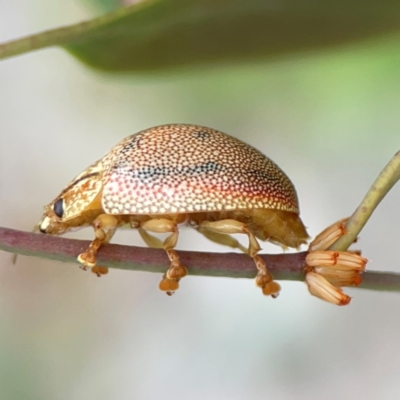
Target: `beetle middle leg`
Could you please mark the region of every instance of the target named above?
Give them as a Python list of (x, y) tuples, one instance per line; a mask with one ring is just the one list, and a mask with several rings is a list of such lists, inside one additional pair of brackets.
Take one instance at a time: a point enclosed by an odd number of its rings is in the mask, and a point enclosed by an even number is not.
[(200, 222), (200, 228), (224, 234), (236, 234), (238, 233), (247, 234), (249, 241), (248, 255), (253, 259), (258, 270), (258, 273), (255, 279), (255, 284), (260, 287), (265, 295), (270, 295), (274, 298), (278, 296), (280, 290), (280, 286), (277, 282), (273, 281), (272, 275), (269, 272), (265, 263), (261, 257), (256, 254), (261, 250), (261, 248), (256, 238), (246, 224), (233, 219), (224, 219), (226, 220), (214, 221), (204, 221)]
[(168, 295), (172, 295), (179, 287), (179, 283), (180, 279), (187, 275), (187, 270), (180, 262), (178, 255), (174, 249), (177, 243), (179, 232), (177, 223), (171, 220), (163, 218), (156, 218), (141, 223), (141, 228), (148, 231), (156, 233), (171, 233), (165, 240), (163, 243), (163, 247), (167, 254), (171, 262), (170, 267), (164, 275), (162, 280), (159, 286), (160, 290), (165, 291)]
[(100, 214), (93, 222), (93, 226), (95, 234), (95, 238), (90, 244), (87, 250), (79, 255), (77, 259), (81, 264), (81, 268), (85, 270), (89, 267), (95, 267), (96, 263), (96, 258), (97, 252), (103, 243), (108, 243), (114, 234), (118, 224), (118, 218), (112, 215), (108, 214)]

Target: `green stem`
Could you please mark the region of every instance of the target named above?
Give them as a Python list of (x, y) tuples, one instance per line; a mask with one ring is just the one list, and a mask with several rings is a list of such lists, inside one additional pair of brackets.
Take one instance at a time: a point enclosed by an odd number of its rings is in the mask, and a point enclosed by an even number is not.
[(361, 203), (347, 222), (346, 225), (347, 232), (334, 243), (328, 250), (346, 250), (356, 239), (359, 233), (365, 225), (375, 209), (385, 196), (400, 179), (400, 150), (394, 156), (379, 175), (365, 196)]
[(131, 6), (120, 8), (115, 11), (93, 19), (70, 25), (41, 32), (18, 39), (3, 43), (0, 43), (0, 60), (8, 58), (36, 50), (48, 47), (65, 45), (77, 39), (81, 39), (84, 34), (91, 34), (94, 30), (105, 26), (123, 17), (132, 13), (132, 8), (138, 9), (146, 7), (150, 4), (154, 3), (154, 0), (145, 0)]

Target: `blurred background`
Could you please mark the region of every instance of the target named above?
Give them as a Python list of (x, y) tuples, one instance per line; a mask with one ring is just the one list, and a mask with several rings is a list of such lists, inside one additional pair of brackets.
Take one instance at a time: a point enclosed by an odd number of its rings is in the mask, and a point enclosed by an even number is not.
[[(350, 289), (345, 290), (354, 298), (348, 307), (336, 307), (310, 296), (303, 282), (283, 282), (281, 295), (276, 301), (265, 297), (246, 279), (186, 277), (176, 295), (168, 297), (157, 290), (161, 275), (114, 270), (100, 279), (74, 265), (20, 256), (17, 265), (11, 265), (11, 254), (1, 252), (0, 257), (0, 398), (5, 399), (99, 400), (108, 399), (276, 399), (397, 399), (400, 391), (399, 371), (400, 367), (400, 294)], [(125, 136), (155, 125), (174, 122), (193, 123), (213, 127), (248, 142), (272, 158), (294, 182), (299, 196), (302, 217), (312, 237), (336, 220), (352, 213), (382, 168), (400, 147), (400, 37), (394, 34), (330, 50), (287, 56), (268, 61), (144, 75), (112, 75), (90, 70), (61, 49), (49, 49), (0, 62), (0, 226), (29, 231), (40, 219), (43, 209), (73, 177)], [(0, 1), (0, 41), (92, 17), (97, 11), (87, 3), (44, 0)], [(370, 261), (370, 270), (399, 272), (399, 187), (395, 187), (382, 203), (361, 234), (357, 246)], [(224, 251), (188, 228), (181, 233), (178, 249)], [(143, 245), (136, 231), (118, 233), (113, 242)], [(93, 232), (89, 229), (69, 236), (90, 239)], [(264, 243), (264, 252), (280, 252), (279, 248)]]

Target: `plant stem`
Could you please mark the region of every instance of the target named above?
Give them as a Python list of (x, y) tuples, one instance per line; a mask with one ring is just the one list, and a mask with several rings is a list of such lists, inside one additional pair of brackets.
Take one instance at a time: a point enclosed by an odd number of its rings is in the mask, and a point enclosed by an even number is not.
[[(76, 263), (76, 256), (87, 248), (89, 241), (85, 241), (19, 231), (0, 227), (0, 249), (9, 252), (66, 262)], [(190, 275), (197, 275), (218, 277), (243, 278), (254, 278), (257, 271), (251, 258), (244, 254), (228, 253), (212, 253), (179, 251), (180, 258), (183, 264), (188, 266)], [(106, 244), (99, 249), (98, 258), (99, 264), (112, 268), (160, 273), (164, 273), (168, 266), (169, 262), (164, 250), (113, 244)], [(274, 277), (279, 280), (304, 281), (303, 269), (307, 252), (295, 253), (271, 255), (262, 255)], [(393, 291), (400, 292), (400, 274), (373, 272), (363, 273), (363, 281), (360, 288), (382, 291)]]
[(400, 151), (398, 151), (382, 171), (369, 190), (362, 201), (353, 214), (346, 223), (346, 227), (347, 231), (345, 235), (341, 236), (328, 250), (346, 250), (355, 240), (362, 229), (365, 225), (375, 209), (380, 202), (400, 178)]
[(122, 7), (114, 11), (98, 17), (82, 22), (44, 31), (4, 43), (0, 43), (0, 60), (8, 58), (36, 50), (53, 46), (60, 46), (68, 44), (75, 40), (86, 38), (88, 35), (95, 34), (96, 29), (100, 29), (105, 26), (111, 24), (119, 19), (130, 15), (133, 11), (137, 11), (152, 4), (155, 0), (145, 0), (127, 7)]

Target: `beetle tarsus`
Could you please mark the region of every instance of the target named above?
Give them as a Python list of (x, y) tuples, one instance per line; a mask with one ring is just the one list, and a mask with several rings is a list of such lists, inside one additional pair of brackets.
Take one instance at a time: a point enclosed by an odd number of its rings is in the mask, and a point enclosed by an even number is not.
[[(173, 294), (179, 287), (179, 280), (186, 276), (188, 272), (185, 266), (182, 265), (179, 260), (179, 256), (177, 254), (174, 250), (167, 250), (167, 254), (171, 261), (170, 268), (166, 272), (160, 284), (160, 289), (166, 292), (169, 296)], [(174, 290), (169, 289), (172, 287)]]
[(84, 270), (86, 270), (88, 266), (89, 267), (94, 267), (96, 264), (96, 254), (102, 243), (102, 240), (98, 239), (94, 239), (89, 246), (89, 248), (84, 252), (80, 254), (77, 258), (78, 262), (82, 265), (79, 266)]
[(107, 267), (99, 266), (94, 266), (96, 267), (92, 267), (91, 270), (92, 273), (96, 274), (97, 277), (101, 277), (103, 275), (108, 274), (108, 269)]
[(258, 270), (258, 273), (255, 279), (256, 286), (261, 288), (264, 295), (270, 296), (274, 298), (278, 297), (280, 290), (280, 285), (274, 281), (272, 276), (269, 272), (263, 259), (260, 256), (256, 255), (252, 257)]
[(175, 292), (179, 287), (179, 280), (175, 279), (168, 279), (164, 274), (164, 276), (159, 285), (159, 289), (164, 292), (166, 292), (166, 294), (170, 296), (175, 293)]

